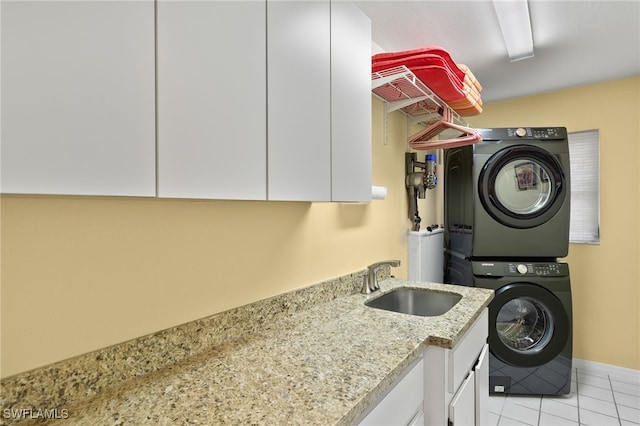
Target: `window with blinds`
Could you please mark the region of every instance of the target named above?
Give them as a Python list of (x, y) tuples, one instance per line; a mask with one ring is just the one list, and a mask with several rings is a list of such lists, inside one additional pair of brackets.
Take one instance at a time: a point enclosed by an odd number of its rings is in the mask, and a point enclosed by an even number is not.
[(600, 178), (599, 151), (599, 130), (590, 130), (589, 131), (573, 132), (568, 135), (570, 158), (571, 199), (570, 230), (569, 239), (571, 243), (594, 244), (599, 244), (600, 240), (600, 207), (599, 184)]

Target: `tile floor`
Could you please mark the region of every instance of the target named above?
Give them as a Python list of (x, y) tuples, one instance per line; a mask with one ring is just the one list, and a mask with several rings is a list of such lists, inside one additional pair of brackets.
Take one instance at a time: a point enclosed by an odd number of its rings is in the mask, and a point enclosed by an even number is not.
[(581, 425), (596, 426), (636, 426), (640, 425), (640, 375), (636, 374), (609, 370), (598, 367), (580, 365), (576, 368), (574, 364), (571, 391), (570, 395), (557, 397), (532, 395), (528, 396), (502, 395), (491, 395), (489, 401), (489, 414), (490, 426), (577, 426)]

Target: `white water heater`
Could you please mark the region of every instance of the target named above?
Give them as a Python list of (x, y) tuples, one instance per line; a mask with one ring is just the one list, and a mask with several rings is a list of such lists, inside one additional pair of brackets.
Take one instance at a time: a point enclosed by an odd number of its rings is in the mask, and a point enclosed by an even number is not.
[(444, 230), (441, 228), (431, 231), (427, 230), (413, 231), (408, 231), (408, 280), (441, 283), (443, 282), (444, 255)]

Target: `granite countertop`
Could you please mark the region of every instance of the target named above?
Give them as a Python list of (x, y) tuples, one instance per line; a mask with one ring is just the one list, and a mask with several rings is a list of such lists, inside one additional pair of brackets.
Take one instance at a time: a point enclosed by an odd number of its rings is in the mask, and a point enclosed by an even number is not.
[[(390, 278), (380, 282), (381, 291), (370, 295), (354, 294), (343, 296), (267, 322), (257, 331), (212, 347), (202, 352), (141, 376), (128, 378), (85, 399), (69, 404), (63, 419), (55, 420), (55, 424), (102, 425), (136, 424), (262, 424), (267, 425), (292, 424), (351, 425), (421, 354), (429, 344), (452, 349), (494, 296), (490, 290), (458, 286), (407, 281)], [(435, 317), (419, 317), (366, 307), (363, 302), (399, 286), (427, 288), (459, 294), (463, 297), (456, 306), (443, 315)]]

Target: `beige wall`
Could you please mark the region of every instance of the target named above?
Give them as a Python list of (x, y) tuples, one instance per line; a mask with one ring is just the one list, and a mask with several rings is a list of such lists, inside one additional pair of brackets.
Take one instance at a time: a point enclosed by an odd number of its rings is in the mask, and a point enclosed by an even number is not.
[(402, 259), (402, 266), (392, 271), (397, 276), (406, 277), (406, 200), (403, 180), (406, 125), (404, 117), (397, 112), (389, 116), (387, 146), (382, 139), (382, 103), (374, 99), (373, 183), (388, 187), (387, 199), (365, 204), (163, 200), (156, 199), (2, 196), (2, 348), (2, 373), (3, 377), (186, 322), (277, 294), (363, 269), (369, 264), (384, 259)]
[[(373, 184), (388, 186), (388, 199), (365, 204), (202, 201), (124, 198), (1, 196), (1, 377), (7, 376), (218, 312), (361, 269), (375, 261), (398, 257), (404, 265), (392, 271), (397, 277), (406, 278), (406, 232), (409, 228), (404, 182), (404, 153), (406, 149), (406, 120), (398, 113), (389, 115), (386, 146), (384, 140), (382, 103), (374, 99)], [(470, 120), (476, 127), (523, 126), (565, 126), (571, 131), (600, 128), (601, 142), (602, 243), (598, 246), (571, 246), (569, 258), (574, 292), (575, 357), (640, 370), (640, 274), (639, 223), (640, 178), (633, 170), (639, 165), (640, 78), (635, 78), (485, 105), (485, 113)], [(441, 208), (421, 203), (423, 226), (441, 220)]]
[(640, 164), (640, 77), (635, 77), (540, 95), (486, 104), (482, 114), (469, 120), (475, 127), (554, 126), (566, 126), (569, 132), (596, 129), (600, 130), (601, 177), (601, 245), (570, 245), (569, 255), (565, 260), (569, 263), (572, 283), (574, 318), (574, 357), (640, 370), (640, 176), (636, 171)]

